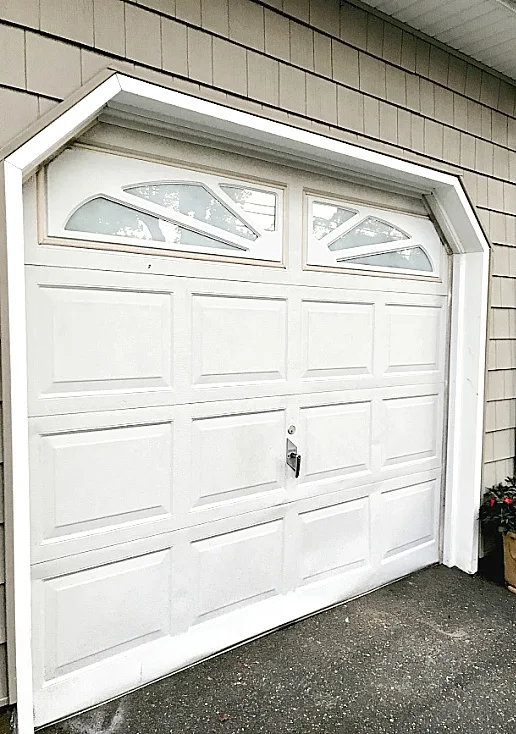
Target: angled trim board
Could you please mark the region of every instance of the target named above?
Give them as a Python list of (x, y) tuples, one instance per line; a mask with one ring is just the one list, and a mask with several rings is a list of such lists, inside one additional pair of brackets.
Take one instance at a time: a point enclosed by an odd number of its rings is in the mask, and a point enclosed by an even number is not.
[(1, 303), (4, 417), (7, 522), (10, 528), (7, 548), (11, 576), (9, 580), (9, 642), (11, 699), (18, 702), (18, 733), (30, 734), (34, 731), (32, 695), (29, 490), (24, 245), (22, 183), (39, 167), (103, 113), (146, 121), (166, 129), (180, 129), (245, 150), (251, 148), (293, 162), (310, 163), (361, 178), (372, 179), (398, 189), (424, 195), (451, 248), (453, 256), (451, 339), (443, 562), (472, 574), (476, 571), (478, 552), (478, 510), (481, 494), (484, 385), (489, 255), (489, 244), (458, 178), (444, 173), (171, 90), (115, 72), (71, 105), (63, 102), (63, 112), (42, 129), (33, 133), (1, 162), (0, 179), (3, 221)]

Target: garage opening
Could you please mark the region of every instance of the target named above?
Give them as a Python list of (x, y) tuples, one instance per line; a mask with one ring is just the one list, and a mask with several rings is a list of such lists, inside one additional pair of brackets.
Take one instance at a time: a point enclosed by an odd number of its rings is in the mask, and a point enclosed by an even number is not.
[(102, 123), (98, 124), (29, 179), (24, 187), (25, 245), (32, 535), (33, 658), (36, 725), (41, 725), (134, 688), (248, 638), (381, 585), (439, 560), (446, 436), (451, 260), (421, 197), (364, 185), (343, 176), (315, 171)]

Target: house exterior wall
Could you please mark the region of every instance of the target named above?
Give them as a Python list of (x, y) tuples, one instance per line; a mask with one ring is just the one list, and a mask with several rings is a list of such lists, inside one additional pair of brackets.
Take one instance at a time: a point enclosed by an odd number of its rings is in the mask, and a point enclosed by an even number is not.
[[(461, 176), (493, 245), (484, 457), (487, 486), (512, 473), (516, 422), (516, 372), (512, 369), (516, 356), (516, 185), (510, 182), (516, 178), (516, 86), (420, 38), (410, 32), (350, 4), (329, 0), (64, 0), (3, 0), (0, 6), (0, 147), (104, 68), (111, 67), (178, 90)], [(6, 702), (5, 649), (5, 620), (0, 616), (0, 703)]]

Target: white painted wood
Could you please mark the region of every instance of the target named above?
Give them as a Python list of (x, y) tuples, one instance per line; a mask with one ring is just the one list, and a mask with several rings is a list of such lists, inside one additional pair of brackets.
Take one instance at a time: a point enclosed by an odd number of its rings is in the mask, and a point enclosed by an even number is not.
[[(196, 136), (190, 137), (185, 131), (167, 130), (161, 127), (150, 131), (148, 119), (139, 126), (125, 117), (121, 125), (121, 116), (114, 110), (107, 110), (101, 116), (97, 124), (88, 128), (75, 144), (92, 150), (112, 152), (118, 146), (123, 151), (130, 151), (137, 159), (194, 169), (199, 168), (198, 149), (204, 142)], [(334, 184), (329, 189), (340, 196), (371, 205), (427, 216), (427, 212), (419, 195), (404, 189), (385, 188), (374, 176), (359, 182), (352, 177), (344, 179), (338, 171), (329, 166), (322, 169), (310, 166), (308, 161), (296, 160), (296, 170), (306, 170), (318, 181), (323, 181), (322, 188), (326, 190), (330, 178)], [(236, 178), (248, 178), (252, 170), (253, 181), (264, 183), (271, 179), (270, 163), (274, 163), (274, 170), (280, 173), (280, 178), (273, 184), (280, 187), (287, 182), (292, 171), (292, 162), (275, 155), (273, 160), (262, 151), (252, 145), (238, 150), (239, 156), (232, 159), (230, 174)], [(203, 169), (218, 171), (228, 170), (227, 152), (232, 148), (227, 140), (224, 146), (215, 145), (206, 151), (203, 161)]]
[[(318, 288), (316, 292), (306, 283), (319, 274), (304, 270), (303, 284), (284, 285), (248, 282), (244, 298), (240, 282), (198, 278), (194, 287), (186, 279), (131, 273), (129, 286), (127, 274), (62, 268), (26, 267), (29, 296), (28, 316), (30, 371), (29, 384), (30, 416), (124, 408), (180, 404), (205, 401), (311, 392), (396, 384), (396, 370), (389, 360), (401, 365), (411, 352), (410, 344), (403, 346), (403, 329), (408, 329), (416, 341), (419, 333), (410, 314), (422, 315), (433, 334), (441, 322), (440, 309), (446, 293), (446, 282), (433, 282), (434, 295), (428, 295), (431, 282), (405, 279), (402, 294), (382, 289), (389, 278), (366, 278), (370, 290), (353, 288), (358, 276), (345, 276), (349, 286), (345, 295), (337, 288)], [(97, 309), (98, 293), (109, 304), (121, 293), (115, 326), (125, 314), (126, 292), (130, 292), (132, 307), (139, 303), (142, 310), (158, 317), (160, 328), (149, 329), (154, 339), (156, 373), (163, 372), (164, 352), (171, 355), (166, 380), (151, 375), (141, 376), (142, 364), (147, 370), (149, 357), (139, 360), (133, 345), (149, 350), (148, 340), (139, 341), (129, 328), (117, 331), (118, 350), (127, 355), (124, 375), (114, 372), (108, 360), (111, 349), (112, 315), (108, 309)], [(372, 368), (371, 344), (362, 341), (361, 328), (370, 323), (369, 332), (373, 340), (372, 321), (375, 302), (391, 318), (385, 322), (403, 355), (384, 356), (386, 374)], [(404, 366), (406, 385), (424, 382), (433, 362), (416, 364), (424, 358), (413, 354), (413, 367)], [(355, 356), (341, 343), (332, 343), (316, 330), (319, 323), (327, 328), (339, 328), (358, 348)], [(47, 293), (56, 291), (81, 303), (81, 309), (48, 307)], [(61, 334), (82, 334), (82, 344), (77, 347), (83, 361), (69, 356), (60, 340)], [(83, 320), (93, 319), (100, 314), (109, 316), (100, 328), (82, 327)], [(235, 364), (227, 365), (227, 355), (215, 349), (218, 342), (229, 344)], [(159, 304), (175, 302), (173, 310), (168, 306), (163, 313), (171, 315), (163, 326), (161, 308), (154, 309), (156, 295)], [(83, 370), (65, 375), (71, 379), (59, 382), (52, 376), (66, 369)], [(193, 328), (204, 337), (195, 345), (190, 340)], [(286, 358), (287, 348), (299, 350), (299, 359)], [(135, 325), (141, 325), (140, 310), (136, 307)], [(300, 318), (299, 333), (294, 330)], [(373, 339), (382, 339), (378, 331)], [(289, 340), (286, 331), (290, 320)]]
[[(475, 573), (478, 566), (478, 550), (479, 536), (478, 513), (482, 492), (483, 413), (485, 385), (487, 313), (489, 278), (489, 250), (468, 251), (469, 241), (460, 237), (461, 219), (467, 215), (465, 191), (460, 186), (456, 191), (460, 203), (459, 220), (453, 224), (449, 215), (450, 196), (448, 190), (439, 197), (431, 196), (429, 202), (442, 230), (454, 248), (452, 294), (447, 451), (446, 491), (443, 543), (443, 562), (450, 567), (456, 566), (470, 573)], [(473, 223), (477, 237), (482, 233), (477, 219)], [(469, 522), (464, 522), (462, 512), (467, 508)]]
[(121, 89), (120, 78), (118, 74), (114, 74), (106, 80), (67, 110), (45, 128), (32, 137), (8, 157), (8, 162), (26, 175), (34, 171), (41, 162), (45, 160), (51, 153), (57, 151), (72, 138), (80, 134), (94, 119), (99, 110), (118, 94)]
[[(284, 191), (287, 239), (284, 259), (295, 280), (281, 284), (255, 278), (255, 265), (242, 263), (224, 279), (199, 277), (197, 261), (189, 261), (188, 277), (109, 269), (101, 248), (83, 268), (56, 263), (27, 264), (27, 323), (30, 400), (29, 416), (32, 507), (32, 564), (34, 603), (35, 721), (38, 725), (170, 672), (223, 646), (176, 655), (172, 663), (160, 653), (184, 638), (194, 650), (206, 625), (222, 640), (244, 613), (261, 608), (261, 631), (273, 628), (286, 619), (279, 600), (286, 600), (290, 620), (312, 609), (391, 580), (438, 558), (446, 378), (447, 267), (441, 267), (444, 250), (429, 219), (363, 206), (356, 221), (372, 216), (410, 233), (412, 241), (426, 247), (436, 265), (433, 273), (374, 272), (335, 275), (336, 288), (319, 287), (317, 273), (309, 269), (342, 228), (316, 242), (315, 256), (304, 263), (301, 243), (313, 229), (305, 189), (315, 189), (317, 177), (291, 169)], [(84, 177), (92, 177), (92, 160), (115, 167), (121, 182), (171, 179), (166, 166), (80, 150), (78, 156), (65, 155), (66, 198), (62, 194), (59, 158), (50, 165), (45, 205), (51, 233), (85, 197)], [(285, 463), (287, 430), (290, 425), (303, 462), (298, 480)], [(143, 665), (137, 677), (112, 680), (118, 659), (137, 660)], [(279, 181), (282, 172), (269, 163), (271, 179)], [(225, 157), (227, 168), (239, 166), (228, 153)], [(369, 283), (360, 290), (352, 287), (362, 277)], [(393, 290), (383, 290), (386, 279), (396, 281)], [(105, 171), (103, 185), (108, 190), (111, 172)], [(27, 185), (29, 204), (34, 189)]]
[[(9, 699), (17, 702), (17, 720), (20, 733), (33, 731), (33, 704), (31, 634), (30, 546), (31, 542), (29, 496), (28, 430), (25, 289), (23, 256), (12, 247), (2, 248), (1, 288), (0, 292), (1, 300), (2, 374), (2, 409), (4, 452), (4, 489), (5, 493), (7, 602), (9, 681)], [(2, 200), (2, 220), (5, 226), (5, 243), (20, 243), (24, 239), (22, 176), (21, 170), (8, 161), (4, 161), (1, 168)]]
[[(349, 596), (365, 591), (371, 582), (378, 586), (393, 577), (393, 573), (406, 573), (435, 560), (438, 507), (432, 503), (436, 496), (431, 479), (381, 494), (370, 510), (362, 493), (333, 495), (331, 505), (314, 498), (299, 503), (299, 513), (287, 505), (218, 522), (211, 526), (211, 535), (204, 528), (169, 536), (156, 536), (152, 545), (119, 548), (118, 557), (112, 552), (92, 560), (81, 555), (62, 561), (60, 566), (41, 564), (35, 570), (34, 607), (36, 633), (46, 644), (35, 651), (36, 709), (43, 720), (98, 701), (99, 674), (102, 678), (103, 696), (111, 696), (140, 682), (152, 679), (262, 631), (267, 625), (280, 624), (340, 600), (343, 593)], [(89, 615), (80, 615), (66, 639), (58, 633), (56, 611), (65, 616), (80, 604), (87, 604)], [(393, 514), (417, 506), (425, 511), (416, 525), (393, 523)], [(370, 524), (381, 520), (390, 528), (389, 534), (366, 535)], [(124, 624), (112, 624), (116, 611), (122, 603)], [(138, 604), (126, 605), (128, 592)], [(284, 556), (285, 543), (290, 544), (290, 552)], [(127, 638), (128, 630), (135, 638), (130, 644)], [(171, 627), (180, 634), (170, 634)]]
[[(19, 163), (19, 179), (12, 178), (12, 191), (17, 196), (12, 212), (20, 224), (23, 217), (20, 186), (22, 172), (27, 178), (39, 162), (52, 153), (80, 127), (95, 116), (109, 97), (117, 99), (117, 108), (137, 108), (163, 120), (186, 121), (191, 128), (202, 127), (209, 120), (210, 134), (230, 138), (246, 148), (252, 146), (257, 152), (266, 141), (269, 150), (288, 155), (292, 163), (307, 156), (315, 163), (327, 165), (329, 170), (347, 169), (355, 175), (367, 175), (413, 191), (432, 193), (429, 201), (461, 268), (454, 280), (453, 331), (452, 386), (448, 459), (448, 507), (461, 505), (460, 524), (456, 512), (448, 511), (445, 525), (446, 563), (456, 563), (470, 571), (476, 567), (476, 544), (478, 537), (474, 519), (480, 495), (480, 481), (485, 331), (487, 302), (488, 245), (472, 209), (457, 180), (453, 177), (293, 128), (158, 88), (152, 85), (114, 74), (113, 80), (125, 91), (118, 95), (114, 86), (101, 86), (101, 95), (91, 93), (69, 111), (75, 114), (61, 117), (18, 149), (7, 162)], [(18, 556), (17, 575), (21, 583), (13, 588), (20, 615), (19, 645), (16, 649), (17, 666), (23, 677), (18, 704), (23, 712), (19, 729), (22, 734), (32, 733), (30, 688), (26, 674), (30, 666), (30, 655), (24, 641), (28, 641), (30, 630), (26, 568), (23, 563), (27, 551), (23, 529), (28, 527), (24, 486), (23, 481), (15, 490), (20, 493), (18, 525), (13, 538), (14, 555)], [(167, 656), (167, 665), (185, 656), (194, 659), (212, 649), (213, 639), (220, 647), (257, 633), (263, 621), (263, 607), (256, 605), (256, 614), (248, 609), (240, 611), (233, 625), (214, 630), (213, 625), (197, 626), (195, 640), (190, 637), (181, 651), (176, 644), (171, 655), (159, 639), (158, 646)], [(292, 609), (311, 611), (336, 600), (342, 592), (340, 581), (337, 595), (329, 582), (316, 597), (309, 585), (307, 595), (301, 590), (278, 605), (274, 598), (264, 600), (272, 609), (272, 616), (292, 615)], [(116, 656), (107, 678), (121, 685), (143, 672), (151, 678), (160, 674), (154, 651), (146, 660), (156, 661), (143, 668), (139, 651), (133, 665), (128, 656)], [(21, 338), (8, 344), (6, 391), (15, 404), (24, 398), (25, 388), (12, 380), (9, 364), (19, 363), (24, 374), (25, 350)], [(61, 692), (73, 707), (79, 705), (76, 696), (90, 696), (98, 678), (91, 667), (92, 677), (79, 689), (72, 679), (63, 678)], [(21, 233), (11, 231), (6, 239), (6, 252), (17, 274), (22, 270)], [(19, 447), (20, 468), (25, 464), (26, 432), (13, 429), (7, 419), (5, 425), (13, 455)], [(19, 336), (24, 333), (23, 280), (22, 289), (14, 290), (11, 300), (11, 320), (17, 320)], [(413, 568), (414, 554), (394, 553), (399, 568), (408, 573)], [(349, 581), (348, 594), (359, 592), (364, 581), (359, 572)], [(423, 552), (417, 557), (417, 565), (431, 562), (436, 550), (430, 542), (426, 557)], [(101, 563), (101, 558), (80, 553), (82, 560), (94, 565)], [(292, 510), (285, 515), (286, 527), (292, 528)], [(471, 524), (463, 521), (465, 508), (471, 511)], [(381, 511), (381, 502), (372, 504), (372, 513)], [(380, 549), (373, 555), (378, 561), (386, 551)], [(128, 546), (114, 546), (110, 552), (112, 563), (114, 549)], [(7, 317), (5, 301), (3, 307), (4, 323)], [(403, 546), (403, 541), (393, 544), (393, 548)], [(381, 568), (389, 568), (386, 558)], [(182, 629), (178, 618), (175, 629)], [(12, 492), (12, 480), (6, 487)], [(367, 568), (368, 583), (372, 579)]]
[[(363, 401), (382, 388), (387, 396), (398, 394), (400, 375), (407, 390), (427, 390), (434, 380), (444, 382), (445, 353), (441, 343), (446, 297), (373, 292), (368, 293), (336, 290), (291, 287), (285, 299), (285, 288), (246, 284), (246, 298), (242, 298), (242, 285), (197, 280), (190, 284), (177, 278), (185, 293), (180, 300), (184, 305), (175, 322), (184, 326), (173, 340), (177, 351), (185, 360), (177, 365), (176, 381), (181, 392), (136, 390), (132, 402), (139, 410), (127, 411), (131, 391), (106, 390), (106, 394), (81, 395), (81, 391), (34, 402), (34, 416), (46, 411), (49, 418), (31, 418), (33, 477), (37, 483), (33, 511), (35, 532), (45, 547), (34, 549), (35, 559), (77, 544), (77, 531), (91, 529), (82, 542), (94, 543), (103, 530), (111, 538), (139, 532), (142, 524), (151, 525), (156, 533), (174, 522), (165, 509), (167, 501), (133, 508), (127, 515), (126, 494), (132, 495), (131, 485), (124, 492), (121, 506), (104, 520), (75, 518), (70, 527), (39, 529), (46, 507), (61, 508), (51, 493), (57, 479), (47, 470), (57, 471), (72, 446), (72, 456), (83, 456), (81, 474), (86, 484), (95, 482), (94, 491), (101, 493), (95, 506), (100, 507), (103, 482), (96, 469), (105, 443), (117, 441), (124, 452), (129, 438), (138, 445), (148, 434), (162, 436), (166, 425), (184, 425), (190, 415), (193, 419), (225, 408), (211, 405), (222, 398), (244, 400), (251, 406), (267, 399), (265, 411), (280, 406), (288, 394), (328, 400), (329, 391), (351, 390)], [(260, 372), (255, 368), (267, 351), (267, 342), (259, 339), (260, 334), (274, 335), (272, 328), (252, 330), (259, 349), (244, 336), (234, 342), (232, 330), (214, 331), (216, 338), (210, 348), (216, 350), (218, 341), (231, 346), (227, 354), (219, 353), (218, 360), (230, 358), (232, 366), (244, 359), (250, 370), (224, 375), (208, 366), (209, 382), (198, 384), (196, 362), (189, 347), (194, 333), (202, 336), (204, 319), (213, 324), (211, 317), (242, 320), (242, 307), (261, 320), (265, 306), (280, 316), (281, 349), (272, 345), (277, 354), (271, 364), (272, 370)], [(55, 321), (52, 314), (46, 315), (36, 299), (36, 309), (29, 309), (29, 329), (33, 343), (42, 333), (48, 345), (45, 320)], [(53, 289), (63, 291), (63, 282), (69, 282), (69, 270), (50, 268), (48, 275), (40, 268), (34, 270), (39, 279), (49, 279)], [(95, 339), (88, 342), (86, 353), (106, 349), (101, 338), (103, 326), (96, 320)], [(183, 328), (200, 299), (208, 304), (204, 318), (193, 319), (189, 329)], [(95, 293), (100, 274), (85, 270), (84, 275), (91, 284), (84, 297)], [(68, 310), (69, 321), (60, 328), (65, 333), (81, 332), (74, 324), (75, 312)], [(211, 467), (218, 447), (215, 442), (211, 457), (199, 457), (195, 465)], [(239, 505), (258, 502), (256, 492), (246, 498), (246, 485), (242, 486)], [(188, 467), (177, 470), (174, 486), (188, 481)], [(116, 426), (146, 425), (145, 432), (115, 430)], [(198, 494), (221, 494), (216, 490), (206, 490), (204, 479), (199, 485)], [(107, 273), (102, 280), (127, 279), (128, 275)], [(35, 365), (34, 383), (43, 363), (35, 358), (29, 361)], [(230, 460), (221, 469), (221, 476), (233, 474)], [(164, 473), (155, 475), (158, 486), (167, 481)], [(178, 462), (183, 461), (181, 444), (177, 444)], [(204, 507), (196, 511), (203, 516), (214, 508)], [(156, 276), (142, 276), (149, 287)], [(339, 340), (328, 339), (328, 332), (341, 335)], [(58, 358), (51, 353), (51, 362), (59, 369)], [(278, 449), (280, 463), (283, 455), (283, 440)], [(95, 420), (90, 412), (104, 410)], [(251, 484), (261, 486), (264, 481), (255, 479)], [(200, 412), (191, 414), (195, 402)], [(145, 501), (150, 501), (144, 481)], [(192, 366), (188, 385), (188, 365)], [(167, 278), (169, 288), (176, 285)], [(91, 391), (87, 382), (82, 389)]]

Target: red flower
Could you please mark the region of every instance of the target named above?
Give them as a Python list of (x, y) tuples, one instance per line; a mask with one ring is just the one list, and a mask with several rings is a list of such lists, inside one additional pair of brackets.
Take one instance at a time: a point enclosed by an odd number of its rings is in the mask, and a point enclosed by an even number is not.
[(514, 503), (512, 498), (506, 497), (505, 496), (504, 501), (503, 499), (504, 503), (508, 505), (512, 505)]
[(496, 503), (495, 499), (493, 498), (491, 498), (490, 501), (490, 506), (493, 507)]

